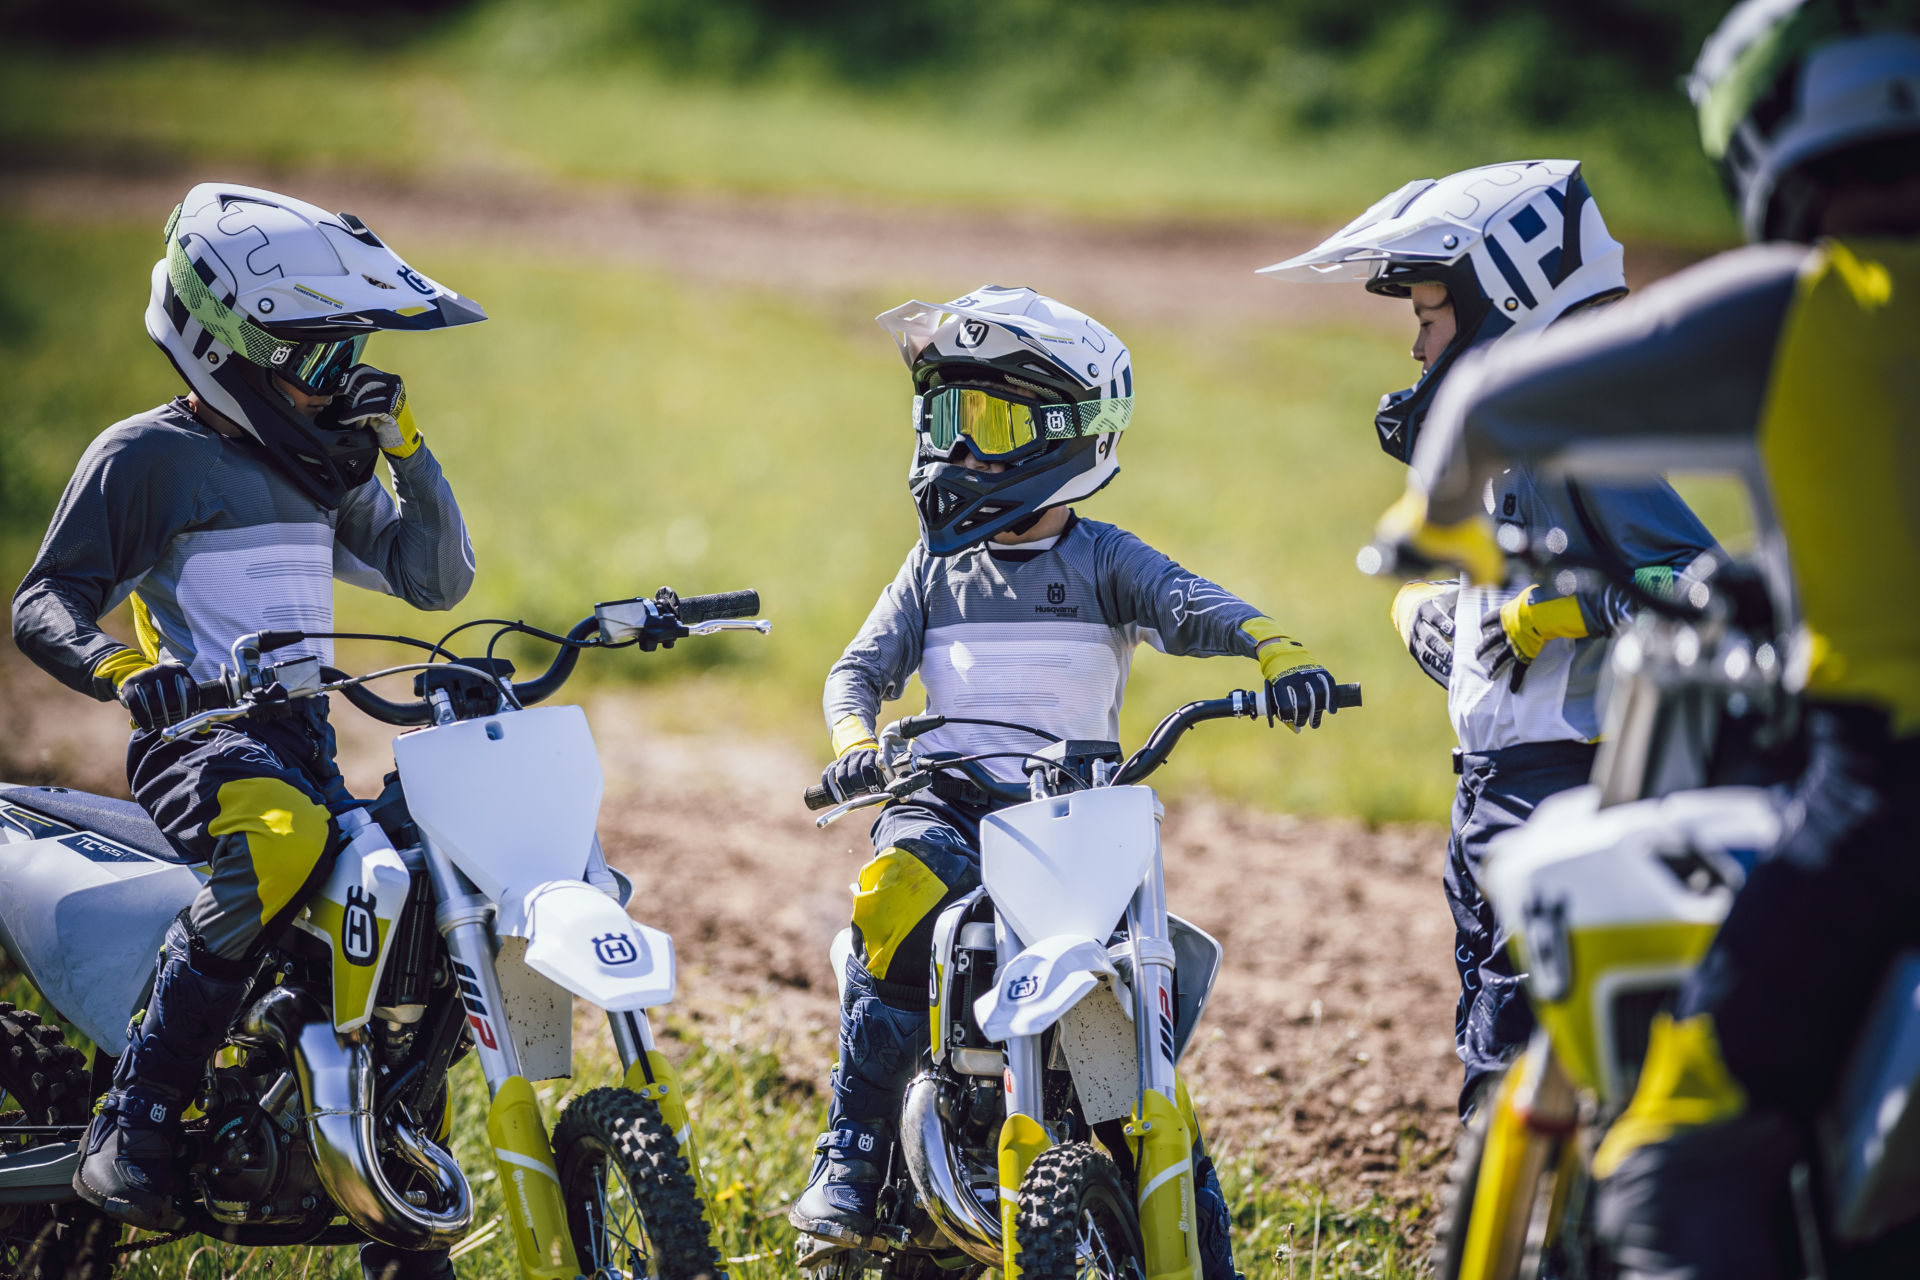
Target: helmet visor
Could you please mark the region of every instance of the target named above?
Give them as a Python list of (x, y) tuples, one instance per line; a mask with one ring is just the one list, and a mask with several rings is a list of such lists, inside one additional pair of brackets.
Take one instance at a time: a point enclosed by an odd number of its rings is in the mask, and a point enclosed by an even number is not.
[(932, 452), (944, 458), (964, 438), (972, 452), (983, 460), (1012, 461), (1037, 451), (1049, 441), (1123, 429), (1128, 414), (1118, 412), (1110, 401), (1079, 404), (1026, 402), (975, 387), (941, 387), (915, 398), (915, 426)]

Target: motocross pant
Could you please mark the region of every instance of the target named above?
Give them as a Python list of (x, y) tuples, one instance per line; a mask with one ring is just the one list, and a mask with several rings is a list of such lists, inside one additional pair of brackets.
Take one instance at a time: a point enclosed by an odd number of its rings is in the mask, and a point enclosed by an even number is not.
[(1524, 744), (1486, 752), (1463, 752), (1458, 755), (1460, 780), (1453, 808), (1444, 888), (1456, 927), (1455, 963), (1462, 983), (1455, 1016), (1456, 1053), (1465, 1071), (1458, 1107), (1464, 1118), (1483, 1084), (1527, 1044), (1535, 1023), (1524, 989), (1524, 975), (1516, 973), (1506, 947), (1508, 937), (1480, 888), (1479, 879), (1489, 844), (1495, 837), (1524, 823), (1541, 800), (1589, 781), (1597, 746), (1570, 741)]
[[(1753, 868), (1705, 958), (1681, 991), (1672, 1018), (1658, 1021), (1635, 1096), (1595, 1157), (1602, 1183), (1597, 1208), (1601, 1236), (1621, 1265), (1622, 1280), (1706, 1280), (1791, 1274), (1770, 1225), (1783, 1219), (1787, 1169), (1805, 1155), (1812, 1118), (1830, 1097), (1885, 971), (1898, 951), (1920, 944), (1920, 863), (1913, 833), (1920, 828), (1920, 737), (1894, 738), (1886, 714), (1861, 707), (1815, 706), (1806, 714), (1807, 768), (1793, 789), (1783, 841)], [(1726, 1248), (1727, 1241), (1751, 1238), (1769, 1247), (1766, 1255)]]
[[(839, 1066), (833, 1071), (829, 1124), (838, 1130), (841, 1119), (892, 1136), (906, 1087), (927, 1044), (932, 933), (940, 909), (980, 885), (979, 826), (990, 807), (930, 798), (888, 805), (870, 829), (876, 857), (863, 867), (853, 888), (854, 955), (848, 961), (846, 996), (842, 1006)], [(1204, 1280), (1236, 1280), (1229, 1233), (1231, 1217), (1216, 1171), (1197, 1131), (1192, 1154)]]
[(329, 811), (353, 803), (333, 759), (335, 742), (323, 699), (310, 698), (265, 717), (258, 715), (169, 743), (156, 732), (136, 732), (129, 746), (128, 771), (132, 793), (187, 862), (209, 865), (211, 875), (188, 909), (189, 928), (213, 956), (244, 965), (275, 940), (331, 866), (336, 833)]

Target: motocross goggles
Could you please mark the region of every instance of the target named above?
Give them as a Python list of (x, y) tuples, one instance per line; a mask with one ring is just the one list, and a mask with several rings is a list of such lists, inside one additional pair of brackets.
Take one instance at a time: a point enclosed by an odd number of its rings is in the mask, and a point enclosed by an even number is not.
[(268, 366), (276, 373), (310, 395), (334, 395), (343, 388), (348, 372), (358, 364), (368, 336), (360, 335), (348, 339), (293, 344), (285, 364)]
[(1124, 429), (1131, 413), (1131, 397), (1077, 404), (1027, 402), (975, 387), (940, 387), (914, 398), (914, 425), (934, 453), (945, 457), (962, 439), (982, 461), (1014, 461), (1039, 451), (1047, 442)]

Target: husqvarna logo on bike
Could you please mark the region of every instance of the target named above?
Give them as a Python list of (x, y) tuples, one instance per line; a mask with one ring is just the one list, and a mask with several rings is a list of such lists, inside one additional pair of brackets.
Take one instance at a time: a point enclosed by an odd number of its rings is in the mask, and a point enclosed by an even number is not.
[(638, 953), (629, 936), (621, 933), (609, 933), (591, 939), (601, 964), (611, 967), (628, 965), (638, 960)]
[(350, 887), (347, 892), (342, 927), (342, 946), (346, 958), (355, 965), (369, 965), (374, 961), (379, 946), (375, 913), (378, 898), (366, 895), (359, 887)]
[(1031, 976), (1024, 975), (1015, 978), (1007, 984), (1005, 995), (1009, 1001), (1020, 1001), (1030, 998), (1039, 992), (1039, 984), (1037, 979)]

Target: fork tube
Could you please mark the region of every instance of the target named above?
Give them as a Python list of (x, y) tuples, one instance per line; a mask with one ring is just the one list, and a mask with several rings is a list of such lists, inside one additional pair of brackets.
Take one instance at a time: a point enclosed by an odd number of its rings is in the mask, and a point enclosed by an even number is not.
[[(1023, 1114), (1040, 1123), (1044, 1124), (1043, 1089), (1040, 1054), (1040, 1038), (1036, 1036), (1014, 1036), (1006, 1044), (1008, 1069), (1006, 1102), (1008, 1115)], [(1022, 944), (1004, 917), (995, 912), (995, 937), (998, 968), (1001, 973), (1022, 950)]]
[(1135, 1028), (1141, 1095), (1154, 1090), (1171, 1101), (1177, 1101), (1173, 1053), (1174, 1037), (1172, 991), (1174, 952), (1167, 938), (1168, 930), (1163, 867), (1157, 854), (1128, 907), (1128, 928), (1134, 963), (1135, 1007)]
[(492, 932), (489, 921), (495, 909), (490, 900), (478, 893), (447, 857), (423, 837), (422, 845), (437, 904), (435, 919), (446, 943), (490, 1095), (497, 1094), (505, 1082), (523, 1073), (517, 1050), (504, 1017), (504, 1004), (495, 965)]
[(648, 1021), (642, 1011), (612, 1012), (607, 1015), (611, 1034), (621, 1061), (623, 1074), (655, 1048)]

